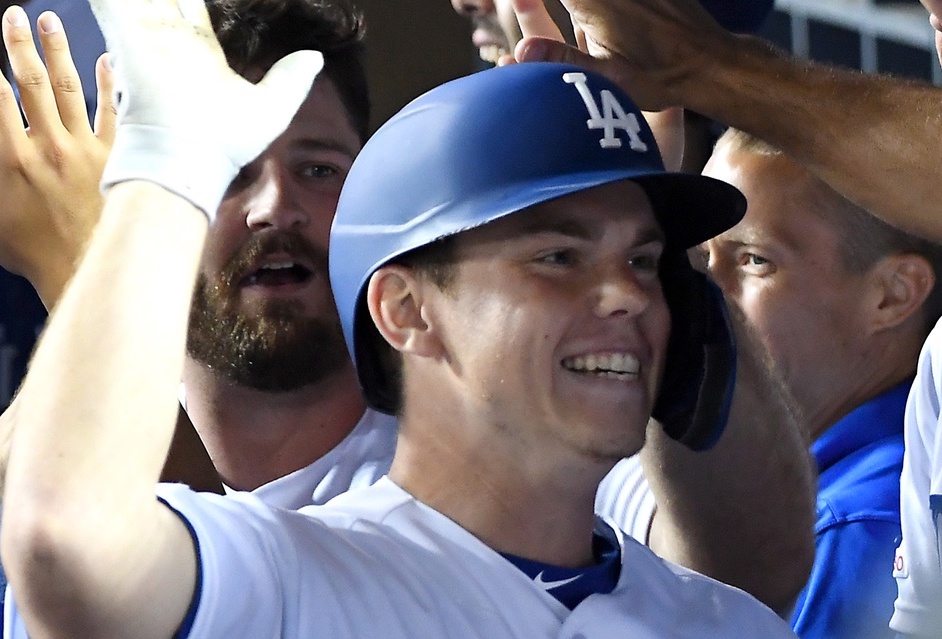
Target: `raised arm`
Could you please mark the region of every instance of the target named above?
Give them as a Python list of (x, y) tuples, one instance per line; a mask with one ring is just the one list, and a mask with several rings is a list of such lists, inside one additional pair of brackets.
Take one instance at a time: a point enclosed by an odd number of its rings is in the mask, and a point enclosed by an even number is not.
[[(24, 124), (10, 84), (0, 76), (0, 193), (9, 194), (0, 199), (0, 265), (27, 278), (36, 289), (48, 310), (54, 307), (77, 266), (100, 215), (102, 200), (98, 184), (114, 138), (113, 74), (104, 57), (98, 61), (96, 71), (98, 102), (94, 130), (88, 120), (79, 75), (74, 65), (63, 24), (53, 12), (45, 12), (36, 24), (46, 64), (37, 53), (28, 23), (3, 29), (3, 39), (12, 74), (18, 87), (28, 128)], [(201, 490), (221, 491), (221, 485), (211, 461), (185, 412), (180, 408), (174, 438), (163, 476), (166, 481), (181, 481)], [(0, 484), (3, 478), (12, 423), (11, 414), (0, 415)]]
[(154, 489), (171, 437), (176, 408), (176, 390), (182, 369), (187, 310), (207, 222), (191, 205), (147, 182), (115, 186), (85, 260), (43, 335), (19, 396), (4, 498), (4, 520), (0, 540), (4, 565), (31, 634), (46, 636), (119, 637), (132, 635), (120, 626), (132, 620), (140, 624), (140, 637), (170, 637), (185, 614), (195, 583), (195, 553), (184, 524), (154, 498)]
[[(279, 62), (257, 87), (245, 82), (229, 69), (213, 35), (202, 1), (146, 0), (94, 0), (93, 5), (111, 49), (119, 55), (124, 95), (115, 149), (105, 173), (106, 204), (90, 246), (41, 339), (19, 397), (5, 491), (0, 548), (22, 614), (32, 636), (131, 637), (171, 637), (189, 606), (195, 581), (195, 553), (184, 523), (155, 499), (154, 488), (171, 438), (184, 353), (188, 308), (207, 225), (204, 213), (213, 213), (229, 181), (283, 129), (309, 89), (321, 56), (306, 51)], [(3, 19), (4, 30), (20, 17), (21, 9), (10, 8)], [(230, 135), (238, 123), (240, 136)]]
[(28, 21), (4, 25), (3, 39), (28, 125), (25, 129), (11, 86), (0, 77), (0, 191), (5, 195), (0, 201), (0, 265), (30, 280), (48, 309), (53, 307), (74, 270), (100, 214), (102, 201), (98, 185), (114, 137), (113, 78), (104, 60), (99, 60), (97, 71), (99, 107), (94, 132), (89, 122), (78, 73), (74, 65), (61, 21), (55, 14), (48, 12), (41, 16), (37, 26), (46, 61), (45, 66), (34, 45)]
[(695, 453), (667, 437), (655, 423), (648, 430), (647, 442), (642, 450), (642, 463), (657, 504), (648, 539), (650, 547), (663, 557), (745, 590), (781, 614), (789, 610), (808, 577), (815, 553), (814, 537), (816, 474), (806, 439), (783, 385), (756, 336), (735, 307), (730, 309), (738, 343), (737, 379), (728, 423), (718, 444), (708, 451)]
[[(599, 59), (594, 62), (579, 52), (546, 40), (524, 40), (515, 53), (519, 60), (564, 60), (592, 66), (616, 78), (644, 109), (683, 106), (766, 139), (806, 165), (839, 192), (890, 223), (935, 240), (942, 240), (942, 219), (938, 204), (942, 199), (939, 162), (942, 137), (942, 89), (908, 81), (841, 70), (795, 60), (754, 37), (734, 35), (720, 28), (694, 0), (562, 0), (586, 35), (588, 51)], [(924, 4), (936, 6), (939, 0), (923, 0)]]

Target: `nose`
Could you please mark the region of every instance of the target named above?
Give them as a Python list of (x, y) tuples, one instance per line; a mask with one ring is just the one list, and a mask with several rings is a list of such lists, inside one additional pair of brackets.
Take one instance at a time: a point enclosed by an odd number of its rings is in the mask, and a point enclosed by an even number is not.
[(293, 191), (289, 176), (272, 162), (262, 162), (258, 165), (249, 165), (245, 170), (250, 183), (243, 191), (243, 207), (246, 213), (246, 225), (255, 230), (269, 227), (284, 230), (308, 225), (310, 219), (300, 200)]
[(633, 317), (639, 315), (649, 307), (659, 293), (660, 286), (657, 274), (646, 274), (640, 275), (628, 264), (617, 264), (608, 268), (598, 284), (595, 311), (598, 316), (604, 318), (609, 317), (626, 316)]
[(474, 17), (488, 14), (495, 11), (493, 0), (450, 0), (455, 11), (459, 14), (466, 17)]
[(735, 293), (736, 287), (735, 269), (731, 267), (728, 257), (724, 256), (715, 244), (715, 240), (711, 240), (701, 245), (700, 252), (701, 257), (705, 270), (716, 285), (723, 291), (724, 295), (731, 295)]

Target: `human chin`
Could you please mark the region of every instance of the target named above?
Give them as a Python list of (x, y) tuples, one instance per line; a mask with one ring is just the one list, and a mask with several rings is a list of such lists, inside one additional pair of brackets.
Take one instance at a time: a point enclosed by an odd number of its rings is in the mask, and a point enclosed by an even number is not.
[(266, 392), (288, 392), (318, 383), (347, 366), (349, 359), (336, 313), (325, 316), (310, 315), (297, 300), (272, 300), (247, 312), (240, 308), (227, 288), (211, 285), (204, 275), (197, 283), (191, 310), (187, 346), (189, 355), (224, 378), (242, 386)]

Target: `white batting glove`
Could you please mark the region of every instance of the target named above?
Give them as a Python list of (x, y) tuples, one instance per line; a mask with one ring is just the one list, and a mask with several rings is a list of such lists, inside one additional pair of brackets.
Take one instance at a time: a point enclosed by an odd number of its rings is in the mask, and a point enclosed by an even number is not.
[(252, 84), (231, 70), (214, 34), (203, 0), (89, 0), (106, 40), (115, 68), (118, 115), (116, 139), (102, 178), (103, 192), (118, 182), (141, 179), (154, 182), (192, 202), (212, 220), (226, 190), (243, 165), (255, 159), (287, 126), (308, 93), (324, 59), (315, 51), (298, 51), (277, 62), (258, 84)]

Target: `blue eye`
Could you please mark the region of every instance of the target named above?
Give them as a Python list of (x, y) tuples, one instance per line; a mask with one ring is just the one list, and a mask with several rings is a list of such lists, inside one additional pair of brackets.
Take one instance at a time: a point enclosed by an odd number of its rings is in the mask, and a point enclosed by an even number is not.
[(314, 163), (310, 163), (302, 166), (299, 170), (299, 172), (302, 176), (312, 178), (326, 178), (335, 176), (339, 173), (337, 169), (330, 165)]
[(650, 254), (634, 256), (630, 261), (631, 266), (637, 270), (650, 271), (657, 271), (660, 263), (660, 255)]
[(738, 259), (738, 268), (748, 275), (760, 277), (772, 274), (776, 269), (775, 264), (768, 259), (755, 253), (749, 252), (743, 252)]
[(541, 255), (538, 259), (539, 262), (552, 265), (562, 266), (571, 265), (575, 260), (575, 256), (571, 250), (557, 250)]

